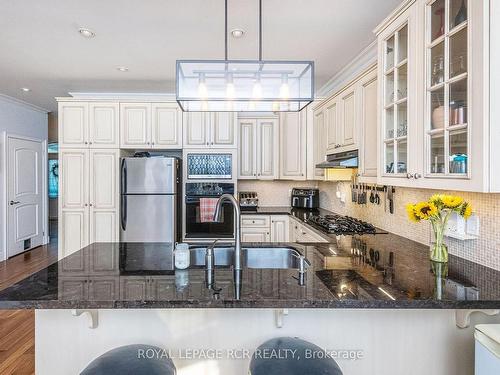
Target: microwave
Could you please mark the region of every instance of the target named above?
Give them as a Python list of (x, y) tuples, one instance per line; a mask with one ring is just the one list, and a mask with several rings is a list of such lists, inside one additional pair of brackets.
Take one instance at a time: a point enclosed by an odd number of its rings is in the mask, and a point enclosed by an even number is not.
[(232, 180), (236, 178), (236, 161), (235, 150), (222, 150), (215, 152), (207, 152), (206, 150), (198, 151), (193, 150), (185, 152), (184, 162), (186, 170), (186, 176), (188, 180), (209, 180), (213, 179), (222, 180)]

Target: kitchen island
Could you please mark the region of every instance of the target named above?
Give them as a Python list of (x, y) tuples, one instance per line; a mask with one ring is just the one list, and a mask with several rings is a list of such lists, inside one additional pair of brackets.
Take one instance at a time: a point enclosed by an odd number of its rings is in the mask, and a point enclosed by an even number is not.
[[(445, 266), (428, 262), (427, 247), (391, 234), (331, 237), (330, 244), (243, 244), (243, 248), (251, 248), (255, 251), (277, 248), (283, 251), (294, 248), (311, 262), (301, 283), (297, 268), (258, 268), (244, 261), (244, 266), (240, 299), (235, 299), (232, 269), (218, 255), (225, 244), (218, 244), (215, 250), (215, 284), (207, 288), (205, 267), (192, 257), (195, 265), (186, 270), (174, 270), (172, 249), (169, 245), (149, 243), (95, 243), (67, 257), (5, 290), (0, 292), (0, 309), (36, 308), (36, 364), (38, 373), (64, 374), (80, 372), (93, 358), (114, 347), (134, 343), (153, 344), (172, 351), (179, 374), (233, 374), (246, 372), (249, 358), (231, 358), (228, 353), (234, 350), (252, 351), (265, 340), (279, 336), (298, 336), (330, 350), (362, 351), (362, 358), (338, 360), (346, 374), (471, 374), (473, 359), (473, 328), (458, 329), (457, 323), (466, 327), (469, 308), (491, 313), (500, 308), (500, 272), (455, 257)], [(217, 349), (228, 355), (223, 358), (192, 358), (179, 353), (192, 348)], [(474, 314), (471, 322), (499, 322), (499, 317)], [(450, 361), (420, 361), (433, 355), (452, 357)], [(206, 249), (200, 244), (195, 254), (201, 255)], [(410, 350), (414, 359), (408, 360)]]

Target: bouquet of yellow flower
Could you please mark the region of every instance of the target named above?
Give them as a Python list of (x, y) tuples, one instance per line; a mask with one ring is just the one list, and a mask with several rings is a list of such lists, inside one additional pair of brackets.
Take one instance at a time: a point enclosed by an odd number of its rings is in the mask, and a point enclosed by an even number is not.
[(435, 194), (426, 202), (421, 202), (414, 204), (408, 204), (406, 207), (410, 220), (417, 222), (424, 220), (429, 220), (432, 225), (434, 233), (435, 241), (431, 248), (431, 260), (439, 262), (448, 262), (448, 253), (447, 248), (443, 241), (444, 234), (450, 217), (454, 211), (466, 219), (470, 217), (472, 213), (472, 206), (462, 198), (458, 196), (439, 194)]

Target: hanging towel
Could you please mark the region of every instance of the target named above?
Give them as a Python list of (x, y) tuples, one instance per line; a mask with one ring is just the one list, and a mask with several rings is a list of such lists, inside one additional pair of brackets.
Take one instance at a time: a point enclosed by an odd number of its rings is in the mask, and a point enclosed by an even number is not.
[(202, 223), (213, 222), (213, 218), (218, 200), (218, 198), (200, 198), (200, 222)]

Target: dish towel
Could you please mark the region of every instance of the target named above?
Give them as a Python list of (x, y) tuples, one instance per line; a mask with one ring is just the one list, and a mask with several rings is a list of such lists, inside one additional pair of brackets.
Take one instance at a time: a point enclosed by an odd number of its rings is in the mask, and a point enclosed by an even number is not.
[(218, 200), (218, 198), (200, 198), (200, 222), (205, 223), (214, 221), (213, 218)]

